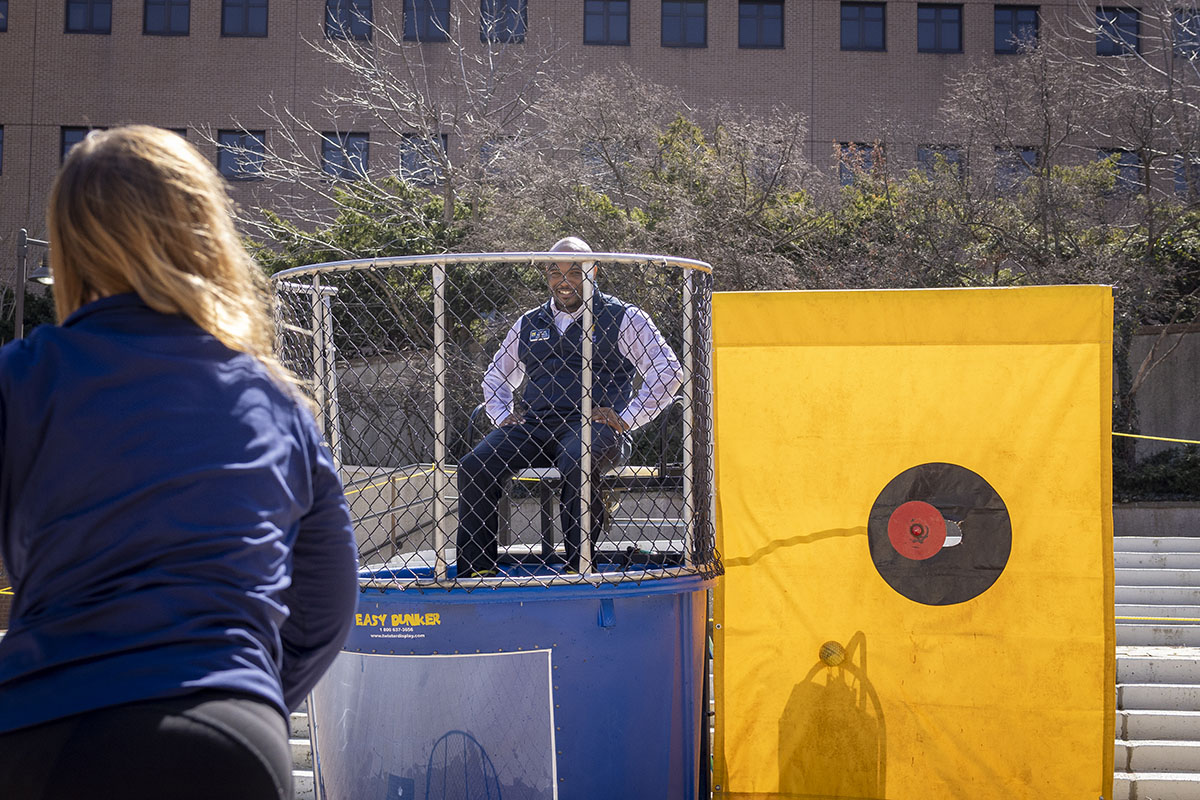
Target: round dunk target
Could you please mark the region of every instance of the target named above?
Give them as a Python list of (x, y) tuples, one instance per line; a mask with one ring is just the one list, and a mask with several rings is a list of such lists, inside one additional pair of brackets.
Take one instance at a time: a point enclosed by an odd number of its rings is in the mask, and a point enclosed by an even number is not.
[(1007, 507), (996, 491), (979, 474), (958, 465), (943, 463), (926, 463), (905, 470), (890, 481), (880, 493), (870, 511), (868, 537), (871, 557), (877, 571), (893, 589), (913, 601), (928, 605), (953, 605), (978, 597), (995, 583), (1007, 564), (1011, 549), (1012, 529)]

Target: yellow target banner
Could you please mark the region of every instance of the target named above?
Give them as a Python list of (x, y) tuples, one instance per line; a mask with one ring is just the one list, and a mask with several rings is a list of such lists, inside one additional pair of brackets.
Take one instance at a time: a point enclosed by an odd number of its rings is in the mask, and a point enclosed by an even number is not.
[(1115, 662), (1111, 499), (1112, 297), (1109, 287), (1075, 286), (956, 290), (730, 293), (713, 296), (719, 545), (728, 571), (716, 594), (715, 669), (717, 717), (715, 784), (717, 797), (1011, 800), (1016, 797), (1092, 800), (1112, 796)]

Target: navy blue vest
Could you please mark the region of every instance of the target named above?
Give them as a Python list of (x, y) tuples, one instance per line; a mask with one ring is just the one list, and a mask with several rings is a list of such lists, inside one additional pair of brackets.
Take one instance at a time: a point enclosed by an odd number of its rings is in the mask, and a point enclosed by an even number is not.
[[(526, 372), (527, 382), (522, 396), (528, 415), (541, 419), (578, 417), (580, 412), (582, 373), (582, 324), (575, 320), (561, 335), (555, 326), (551, 301), (522, 316), (519, 334), (518, 356)], [(592, 404), (623, 411), (632, 397), (635, 365), (620, 353), (618, 342), (620, 327), (626, 312), (625, 304), (613, 297), (598, 293), (593, 298), (595, 334), (592, 363)]]

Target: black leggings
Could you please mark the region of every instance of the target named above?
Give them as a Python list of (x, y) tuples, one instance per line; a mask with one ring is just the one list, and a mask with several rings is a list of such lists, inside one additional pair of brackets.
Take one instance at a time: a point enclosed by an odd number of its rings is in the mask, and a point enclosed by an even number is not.
[(269, 800), (292, 799), (292, 765), (286, 721), (273, 705), (246, 695), (208, 690), (183, 696), (128, 704), (80, 714), (0, 735), (0, 796), (6, 800)]

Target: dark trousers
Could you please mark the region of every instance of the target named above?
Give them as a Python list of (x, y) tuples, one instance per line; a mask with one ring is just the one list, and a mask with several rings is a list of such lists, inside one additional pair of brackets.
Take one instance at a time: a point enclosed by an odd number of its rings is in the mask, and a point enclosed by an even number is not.
[(209, 690), (177, 697), (126, 704), (88, 712), (0, 735), (0, 796), (6, 800), (163, 800), (292, 800), (292, 764), (286, 720), (272, 704), (245, 695)]
[[(579, 421), (527, 421), (519, 424), (501, 427), (493, 431), (461, 461), (458, 470), (458, 521), (457, 554), (458, 574), (494, 568), (497, 564), (498, 522), (497, 508), (502, 491), (517, 471), (527, 468), (557, 467), (561, 474), (560, 521), (564, 536), (568, 564), (578, 571), (580, 558), (581, 477), (582, 429)], [(599, 489), (599, 477), (629, 453), (628, 438), (605, 424), (592, 423), (591, 444), (592, 464), (591, 539), (594, 546), (600, 531), (603, 504)]]

